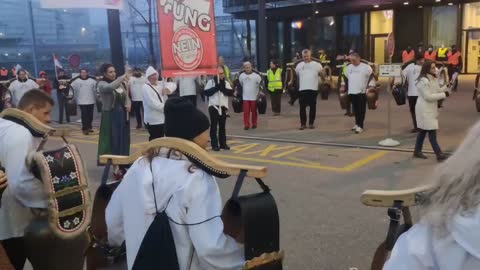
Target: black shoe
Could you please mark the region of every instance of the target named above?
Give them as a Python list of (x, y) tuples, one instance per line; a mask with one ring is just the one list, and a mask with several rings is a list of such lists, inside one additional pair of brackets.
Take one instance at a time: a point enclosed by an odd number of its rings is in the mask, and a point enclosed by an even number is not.
[(141, 129), (143, 127), (141, 126), (137, 126), (136, 129)]
[(288, 101), (288, 104), (292, 106), (294, 105), (294, 101)]
[(249, 130), (249, 127), (244, 127), (244, 130)]
[(413, 155), (414, 158), (424, 159), (428, 159), (427, 156), (426, 156), (421, 152), (415, 152)]
[(315, 129), (314, 125), (312, 124), (313, 125), (309, 125), (309, 129)]
[(253, 127), (252, 125), (252, 129), (256, 129), (258, 127), (254, 125)]
[(217, 152), (221, 150), (220, 149), (219, 147), (212, 147), (212, 150)]
[(307, 126), (303, 125), (298, 129), (300, 130), (304, 130), (307, 128), (305, 127)]
[(224, 145), (219, 148), (225, 150), (230, 150), (230, 147), (228, 145)]
[(94, 130), (93, 129), (89, 129), (88, 132), (90, 133), (94, 133)]
[(437, 155), (437, 160), (438, 162), (442, 162), (446, 160), (447, 158), (448, 160), (448, 156), (442, 153), (442, 154)]
[(82, 131), (84, 135), (89, 135), (89, 131), (85, 130), (83, 131)]

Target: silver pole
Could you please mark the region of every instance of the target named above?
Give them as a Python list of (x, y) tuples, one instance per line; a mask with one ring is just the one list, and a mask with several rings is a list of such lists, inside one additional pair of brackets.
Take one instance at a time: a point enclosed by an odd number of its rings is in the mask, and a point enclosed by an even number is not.
[(388, 121), (387, 128), (388, 126), (387, 138), (391, 138), (391, 106), (392, 94), (391, 96), (392, 90), (391, 86), (390, 81), (389, 81), (387, 85), (388, 104), (387, 106), (388, 112)]
[(32, 4), (32, 0), (30, 0), (28, 1), (29, 9), (30, 23), (31, 27), (32, 45), (33, 60), (35, 76), (38, 76), (38, 65), (37, 60), (36, 41), (36, 37), (34, 24), (33, 11)]

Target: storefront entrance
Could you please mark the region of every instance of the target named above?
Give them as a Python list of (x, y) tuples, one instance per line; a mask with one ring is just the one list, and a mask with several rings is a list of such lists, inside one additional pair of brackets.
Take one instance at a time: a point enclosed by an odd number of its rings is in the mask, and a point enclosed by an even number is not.
[(465, 66), (464, 70), (467, 73), (480, 73), (480, 29), (472, 29), (470, 30), (466, 30), (466, 34), (465, 53)]
[(381, 34), (377, 35), (371, 35), (370, 47), (371, 49), (370, 54), (372, 57), (373, 62), (377, 64), (384, 64), (388, 62), (388, 56), (386, 44), (388, 35), (384, 34)]

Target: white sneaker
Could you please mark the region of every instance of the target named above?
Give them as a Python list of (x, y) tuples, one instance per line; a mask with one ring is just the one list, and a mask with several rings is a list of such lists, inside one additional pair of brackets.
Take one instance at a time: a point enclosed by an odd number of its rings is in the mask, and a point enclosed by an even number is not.
[(354, 131), (358, 130), (356, 129), (359, 128), (358, 125), (354, 125), (356, 126), (353, 126), (351, 130)]
[(359, 127), (358, 126), (355, 130), (355, 133), (358, 134), (362, 133), (363, 131), (363, 129)]

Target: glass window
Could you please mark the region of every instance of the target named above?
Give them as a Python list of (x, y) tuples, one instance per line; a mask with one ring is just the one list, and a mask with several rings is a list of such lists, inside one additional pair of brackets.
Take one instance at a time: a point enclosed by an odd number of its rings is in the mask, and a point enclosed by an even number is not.
[(387, 34), (393, 31), (393, 10), (384, 10), (382, 11), (372, 11), (370, 14), (370, 33), (373, 34)]
[(457, 6), (442, 6), (440, 7), (433, 7), (431, 19), (429, 27), (429, 39), (431, 44), (437, 48), (443, 45), (447, 47), (456, 44), (457, 36)]
[(354, 14), (348, 15), (342, 17), (343, 24), (341, 40), (341, 44), (339, 44), (339, 48), (343, 51), (347, 52), (351, 49), (357, 50), (357, 51), (361, 52), (363, 48), (363, 44), (362, 26), (361, 22), (362, 22), (360, 14)]
[(463, 27), (464, 29), (475, 28), (480, 28), (480, 3), (466, 3), (464, 7), (464, 12)]

